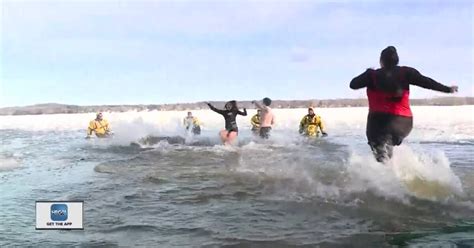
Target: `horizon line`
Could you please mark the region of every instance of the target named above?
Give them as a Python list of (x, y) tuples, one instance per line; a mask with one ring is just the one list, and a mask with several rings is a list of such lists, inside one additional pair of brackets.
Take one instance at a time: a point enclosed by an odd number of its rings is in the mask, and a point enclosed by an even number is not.
[[(29, 105), (3, 106), (5, 107), (0, 106), (0, 109), (11, 108), (31, 107), (41, 105), (56, 105), (73, 106), (84, 107), (113, 106), (132, 106), (155, 105), (169, 105), (192, 104), (200, 104), (208, 102), (213, 102), (211, 103), (220, 102), (226, 102), (231, 100), (210, 100), (208, 101), (185, 102), (163, 103), (140, 103), (128, 104), (130, 103), (124, 104), (98, 104), (88, 105), (72, 104), (53, 102), (38, 103)], [(316, 99), (317, 98), (309, 99), (272, 99), (273, 102), (280, 101), (326, 101), (349, 100), (358, 100), (367, 99), (367, 97), (359, 98), (338, 98)], [(432, 96), (434, 97), (417, 98), (413, 98), (409, 100), (427, 100), (431, 99), (454, 98), (463, 98), (467, 99), (474, 98), (474, 96)], [(250, 102), (255, 100), (235, 100), (238, 102)], [(260, 99), (254, 101), (260, 101)]]

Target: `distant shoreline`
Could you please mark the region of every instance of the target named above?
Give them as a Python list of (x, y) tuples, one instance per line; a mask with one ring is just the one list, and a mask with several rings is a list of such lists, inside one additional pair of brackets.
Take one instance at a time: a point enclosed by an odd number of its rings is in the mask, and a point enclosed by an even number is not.
[[(0, 108), (0, 115), (31, 115), (54, 114), (72, 114), (98, 112), (116, 112), (139, 111), (151, 111), (155, 110), (162, 111), (178, 111), (191, 110), (208, 109), (208, 106), (203, 102), (197, 102), (195, 103), (159, 104), (135, 105), (97, 105), (85, 106), (61, 104), (54, 103), (38, 104), (29, 106)], [(323, 100), (311, 99), (309, 100), (274, 100), (272, 104), (272, 108), (306, 108), (310, 106), (320, 108), (356, 107), (362, 107), (367, 106), (367, 99), (331, 99)], [(412, 106), (447, 106), (474, 105), (474, 97), (438, 97), (440, 98), (416, 99), (411, 99)], [(255, 106), (249, 101), (239, 101), (239, 107), (252, 108)], [(224, 105), (225, 101), (211, 101), (212, 104), (221, 107)]]

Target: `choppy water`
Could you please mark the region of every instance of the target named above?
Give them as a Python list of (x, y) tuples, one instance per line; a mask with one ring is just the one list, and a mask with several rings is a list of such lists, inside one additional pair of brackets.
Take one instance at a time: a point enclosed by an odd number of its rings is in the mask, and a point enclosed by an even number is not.
[[(198, 112), (204, 124), (202, 137), (195, 139), (183, 135), (178, 124), (184, 113), (164, 112), (106, 114), (117, 135), (111, 140), (85, 140), (82, 128), (93, 115), (68, 115), (0, 117), (0, 135), (2, 143), (0, 154), (0, 246), (63, 246), (112, 247), (117, 246), (180, 247), (386, 247), (397, 246), (474, 247), (474, 119), (474, 106), (456, 107), (415, 107), (415, 129), (405, 145), (396, 149), (392, 165), (382, 166), (373, 160), (364, 139), (365, 109), (322, 109), (320, 113), (326, 122), (331, 137), (321, 140), (306, 140), (299, 137), (295, 130), (304, 110), (276, 110), (279, 122), (269, 142), (262, 142), (249, 134), (247, 119), (238, 119), (242, 130), (237, 147), (225, 147), (218, 144), (217, 132), (222, 125), (221, 117), (205, 111)], [(85, 231), (35, 231), (35, 200), (85, 200)], [(185, 137), (167, 139), (149, 139), (147, 144), (129, 145), (150, 134), (158, 137)], [(451, 118), (438, 118), (449, 110)]]

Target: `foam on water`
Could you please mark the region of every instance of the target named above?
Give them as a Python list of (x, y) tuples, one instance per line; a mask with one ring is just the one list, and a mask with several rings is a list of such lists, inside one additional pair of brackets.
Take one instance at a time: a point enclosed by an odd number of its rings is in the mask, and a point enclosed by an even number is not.
[[(0, 116), (1, 145), (0, 150), (0, 167), (13, 164), (13, 170), (0, 172), (3, 193), (0, 198), (0, 243), (10, 240), (27, 247), (33, 244), (58, 246), (67, 244), (89, 246), (96, 241), (119, 246), (131, 246), (130, 240), (137, 240), (148, 246), (171, 245), (191, 246), (203, 240), (221, 246), (229, 243), (244, 246), (247, 241), (251, 244), (273, 237), (283, 243), (269, 243), (269, 246), (287, 246), (291, 244), (319, 244), (323, 240), (347, 246), (368, 237), (364, 247), (400, 244), (386, 239), (395, 232), (421, 232), (440, 229), (447, 225), (457, 225), (471, 219), (474, 210), (473, 169), (469, 152), (474, 150), (474, 123), (470, 114), (474, 106), (453, 107), (414, 107), (415, 123), (413, 132), (402, 146), (395, 149), (393, 161), (384, 166), (375, 161), (366, 142), (365, 133), (367, 108), (316, 109), (325, 122), (329, 136), (323, 139), (304, 139), (297, 132), (300, 119), (307, 109), (276, 109), (277, 123), (270, 139), (264, 141), (253, 136), (250, 130), (250, 116), (237, 118), (240, 130), (238, 146), (221, 146), (217, 133), (224, 126), (223, 117), (208, 110), (192, 111), (203, 122), (202, 135), (197, 137), (187, 136), (181, 122), (187, 111), (105, 113), (115, 134), (111, 139), (84, 139), (86, 127), (95, 114), (48, 115), (42, 116)], [(34, 211), (30, 203), (37, 199), (86, 199), (87, 228), (81, 236), (66, 232), (58, 239), (54, 232), (34, 232)], [(19, 206), (23, 207), (23, 213), (13, 211)], [(18, 221), (27, 224), (12, 228)], [(462, 234), (466, 241), (470, 234)], [(256, 111), (249, 110), (249, 116)]]
[(18, 158), (2, 156), (0, 154), (0, 171), (6, 171), (21, 167), (21, 163), (19, 159)]
[(397, 178), (392, 167), (386, 166), (381, 166), (370, 154), (360, 155), (353, 153), (350, 158), (348, 168), (348, 172), (351, 178), (350, 185), (348, 188), (354, 192), (363, 192), (370, 190), (376, 194), (383, 197), (399, 199), (407, 204), (408, 200), (406, 197), (406, 191), (401, 183)]
[[(474, 106), (413, 106), (414, 118), (414, 129), (409, 140), (426, 141), (456, 141), (470, 139), (474, 136)], [(134, 139), (150, 134), (183, 134), (182, 121), (188, 111), (131, 111), (122, 113), (104, 113), (105, 117), (110, 123), (112, 128), (120, 139)], [(0, 129), (16, 129), (34, 131), (45, 131), (54, 130), (58, 131), (71, 130), (86, 130), (89, 121), (95, 118), (95, 113), (85, 114), (66, 114), (23, 116), (0, 116)], [(317, 114), (321, 115), (329, 133), (343, 136), (356, 133), (365, 128), (367, 113), (367, 107), (355, 107), (353, 108), (322, 108), (316, 109)], [(287, 130), (297, 133), (300, 120), (307, 113), (307, 109), (275, 109), (276, 121), (275, 130)], [(203, 130), (214, 131), (220, 130), (225, 125), (222, 116), (209, 110), (194, 110), (193, 114), (201, 120)], [(249, 117), (238, 116), (237, 121), (242, 130), (250, 129), (250, 117), (257, 111), (249, 109)], [(359, 134), (363, 137), (364, 133)]]
[(463, 192), (461, 182), (460, 180), (453, 172), (448, 159), (442, 151), (438, 151), (434, 154), (422, 153), (415, 153), (413, 150), (406, 146), (402, 146), (398, 148), (394, 158), (391, 162), (396, 175), (407, 184), (409, 191), (416, 196), (432, 199), (442, 198), (446, 196), (453, 195), (462, 196)]
[(407, 196), (413, 196), (424, 199), (433, 200), (447, 200), (453, 197), (462, 197), (464, 194), (462, 187), (461, 180), (455, 175), (445, 154), (439, 151), (435, 154), (420, 153), (416, 153), (408, 146), (403, 145), (394, 149), (394, 157), (386, 166), (380, 166), (371, 155), (360, 156), (362, 155), (352, 154), (348, 168), (351, 175), (354, 180), (352, 188), (357, 191), (364, 191), (368, 189), (372, 190), (381, 196), (397, 198), (405, 202), (408, 200)]
[[(304, 184), (313, 193), (322, 197), (336, 198), (343, 193), (371, 191), (382, 197), (397, 199), (406, 203), (411, 196), (427, 199), (439, 200), (463, 194), (461, 181), (453, 172), (446, 156), (440, 150), (436, 153), (415, 152), (407, 146), (402, 146), (395, 149), (395, 155), (390, 165), (382, 166), (374, 160), (366, 144), (364, 133), (367, 112), (367, 108), (322, 108), (315, 111), (322, 116), (331, 140), (348, 146), (352, 155), (335, 162), (336, 166), (343, 166), (350, 178), (350, 184), (345, 186), (322, 183), (319, 179), (314, 177), (314, 171), (324, 172), (326, 164), (334, 161), (318, 161), (313, 164), (302, 165), (300, 161), (283, 158), (283, 163), (261, 164), (255, 163), (250, 159), (241, 159), (239, 166), (234, 169), (238, 172), (279, 179), (290, 178)], [(197, 110), (192, 113), (199, 118), (202, 124), (203, 133), (202, 137), (209, 139), (214, 152), (229, 152), (246, 153), (254, 151), (270, 156), (274, 149), (307, 146), (306, 141), (297, 134), (300, 118), (306, 114), (306, 109), (275, 109), (277, 124), (274, 129), (271, 140), (267, 142), (257, 141), (251, 136), (249, 120), (256, 110), (249, 110), (249, 117), (238, 116), (237, 120), (242, 131), (239, 135), (239, 148), (221, 146), (216, 134), (224, 125), (223, 117), (209, 110)], [(113, 145), (122, 145), (126, 146), (147, 136), (184, 136), (186, 144), (192, 143), (194, 139), (183, 131), (182, 120), (187, 111), (147, 111), (141, 112), (132, 111), (123, 113), (105, 113), (105, 118), (108, 119), (114, 134), (112, 139), (103, 140), (95, 139), (89, 141), (92, 145), (105, 147)], [(474, 106), (437, 107), (413, 107), (415, 122), (414, 130), (407, 141), (442, 141), (446, 142), (464, 140), (471, 142), (474, 137)], [(0, 129), (11, 129), (33, 131), (53, 131), (85, 130), (89, 121), (95, 117), (95, 113), (25, 116), (0, 116)], [(9, 158), (2, 158), (2, 168), (12, 168), (18, 166), (17, 160)], [(165, 151), (169, 150), (168, 142), (161, 141), (156, 144), (142, 146)], [(295, 152), (302, 152), (300, 148)]]

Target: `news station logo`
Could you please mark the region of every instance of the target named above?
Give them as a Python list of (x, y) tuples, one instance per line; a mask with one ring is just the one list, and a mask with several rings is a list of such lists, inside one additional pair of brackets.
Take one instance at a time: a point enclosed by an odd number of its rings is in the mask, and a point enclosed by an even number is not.
[(53, 230), (64, 229), (71, 230), (76, 229), (83, 230), (83, 201), (36, 201), (36, 230)]
[(68, 209), (66, 204), (52, 204), (51, 207), (51, 220), (54, 221), (66, 221), (68, 217)]

